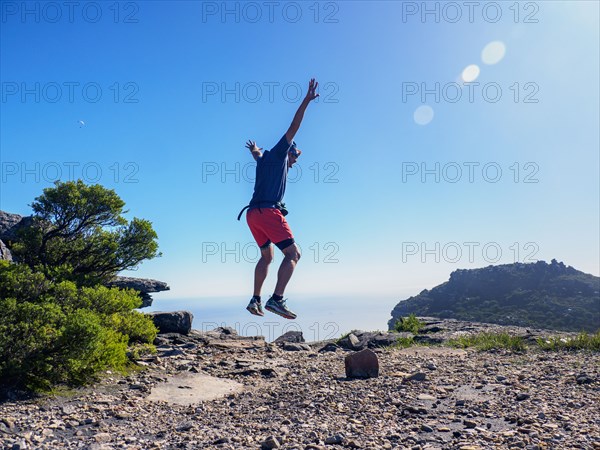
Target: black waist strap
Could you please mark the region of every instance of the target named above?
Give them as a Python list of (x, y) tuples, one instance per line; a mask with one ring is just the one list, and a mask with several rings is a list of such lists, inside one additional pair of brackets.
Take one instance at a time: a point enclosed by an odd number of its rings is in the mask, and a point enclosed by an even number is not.
[(246, 209), (250, 208), (250, 205), (248, 205), (244, 207), (240, 212), (237, 218), (238, 222), (239, 221), (243, 213)]
[(260, 211), (260, 206), (256, 206), (261, 204), (274, 205), (275, 209), (284, 210), (286, 215), (288, 211), (285, 211), (285, 205), (284, 203), (272, 201), (258, 201), (260, 202), (255, 202), (248, 205), (243, 208), (238, 215), (237, 220), (239, 221), (242, 215), (245, 210), (251, 207), (258, 207)]

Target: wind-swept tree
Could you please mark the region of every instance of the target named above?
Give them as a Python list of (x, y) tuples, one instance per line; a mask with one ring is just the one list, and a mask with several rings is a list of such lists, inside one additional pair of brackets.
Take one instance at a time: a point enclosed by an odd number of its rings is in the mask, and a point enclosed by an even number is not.
[(100, 185), (86, 185), (82, 180), (63, 182), (57, 181), (54, 187), (44, 189), (43, 194), (35, 199), (31, 206), (34, 212), (33, 219), (30, 225), (20, 231), (20, 240), (14, 244), (12, 251), (15, 257), (35, 270), (39, 270), (51, 279), (75, 281), (79, 285), (93, 285), (109, 281), (120, 271), (136, 268), (142, 261), (160, 256), (158, 252), (157, 235), (149, 221), (137, 218), (128, 221), (122, 216), (129, 211), (124, 210), (125, 203), (115, 192)]

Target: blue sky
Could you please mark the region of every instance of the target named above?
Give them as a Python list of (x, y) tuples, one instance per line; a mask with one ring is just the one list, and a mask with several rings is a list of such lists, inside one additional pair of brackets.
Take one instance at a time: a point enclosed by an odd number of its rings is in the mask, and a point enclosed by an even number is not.
[[(499, 11), (483, 1), (474, 11), (449, 9), (444, 2), (427, 2), (427, 8), (440, 13), (421, 16), (421, 2), (278, 2), (271, 13), (263, 2), (227, 2), (230, 13), (223, 17), (223, 2), (81, 2), (72, 12), (61, 2), (2, 2), (1, 32), (0, 209), (29, 215), (29, 203), (56, 179), (82, 179), (112, 188), (126, 201), (130, 216), (150, 219), (158, 233), (162, 257), (142, 264), (134, 275), (166, 280), (172, 288), (165, 298), (250, 295), (256, 250), (245, 222), (234, 219), (252, 195), (253, 162), (243, 144), (250, 138), (270, 149), (287, 129), (311, 76), (320, 81), (321, 99), (310, 105), (296, 140), (303, 153), (287, 187), (288, 220), (304, 255), (286, 293), (292, 298), (302, 295), (367, 294), (372, 298), (403, 298), (447, 280), (451, 270), (519, 261), (549, 260), (553, 257), (588, 273), (599, 274), (599, 31), (597, 2), (499, 2)], [(482, 50), (493, 41), (501, 41), (506, 53), (495, 65), (482, 63)], [(481, 71), (471, 88), (460, 79), (463, 69), (474, 63)], [(433, 109), (433, 120), (424, 125), (416, 123), (413, 113), (424, 104)], [(275, 266), (264, 288), (268, 293), (274, 284)], [(462, 88), (460, 101), (454, 101), (457, 84)], [(406, 89), (417, 86), (419, 94), (408, 95)], [(430, 91), (423, 101), (421, 87)]]

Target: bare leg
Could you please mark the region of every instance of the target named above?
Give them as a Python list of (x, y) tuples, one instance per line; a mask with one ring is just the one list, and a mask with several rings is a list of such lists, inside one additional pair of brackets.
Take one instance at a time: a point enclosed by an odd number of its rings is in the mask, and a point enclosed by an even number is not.
[(273, 260), (274, 254), (273, 246), (269, 244), (269, 246), (265, 248), (261, 248), (261, 257), (258, 262), (255, 269), (254, 280), (254, 296), (260, 296), (262, 287), (268, 273), (268, 268)]
[(284, 291), (292, 275), (296, 265), (299, 260), (301, 255), (298, 247), (295, 243), (282, 250), (284, 258), (279, 268), (277, 282), (274, 293), (279, 296), (283, 296)]

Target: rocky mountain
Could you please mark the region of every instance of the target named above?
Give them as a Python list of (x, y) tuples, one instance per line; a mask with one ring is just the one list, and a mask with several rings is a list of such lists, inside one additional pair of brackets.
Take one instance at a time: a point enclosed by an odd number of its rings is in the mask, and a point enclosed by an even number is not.
[(419, 316), (426, 316), (511, 325), (561, 330), (594, 332), (600, 328), (600, 278), (577, 270), (553, 259), (550, 263), (540, 261), (528, 264), (518, 263), (467, 270), (457, 270), (451, 273), (449, 281), (398, 303), (392, 311), (392, 318), (388, 323), (391, 330), (398, 318), (413, 313)]
[(6, 245), (5, 242), (9, 243), (17, 239), (17, 231), (21, 228), (28, 225), (31, 221), (31, 217), (24, 217), (17, 214), (8, 213), (4, 211), (0, 210), (0, 260), (5, 260), (12, 261), (12, 255), (10, 251), (10, 245)]
[(19, 229), (28, 225), (31, 223), (31, 216), (23, 216), (16, 214), (10, 213), (0, 210), (0, 240), (9, 241), (13, 241), (17, 239), (17, 233)]

